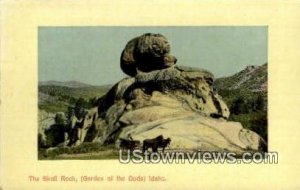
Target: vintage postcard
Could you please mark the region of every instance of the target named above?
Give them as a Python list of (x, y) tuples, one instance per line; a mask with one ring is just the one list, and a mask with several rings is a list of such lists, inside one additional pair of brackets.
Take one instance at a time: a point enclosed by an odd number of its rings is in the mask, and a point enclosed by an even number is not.
[(185, 188), (194, 189), (295, 189), (300, 188), (297, 172), (299, 168), (298, 158), (300, 154), (295, 151), (298, 142), (297, 133), (299, 121), (297, 117), (299, 102), (295, 96), (299, 93), (296, 87), (299, 74), (297, 43), (300, 32), (298, 22), (300, 7), (299, 1), (260, 1), (205, 2), (189, 1), (117, 2), (101, 1), (74, 2), (62, 1), (45, 2), (35, 1), (2, 1), (1, 6), (1, 132), (1, 189), (10, 189), (181, 189)]

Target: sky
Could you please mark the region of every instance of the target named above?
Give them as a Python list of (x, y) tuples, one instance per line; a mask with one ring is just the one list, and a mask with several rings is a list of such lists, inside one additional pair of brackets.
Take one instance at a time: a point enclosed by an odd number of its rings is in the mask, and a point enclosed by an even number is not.
[(120, 55), (127, 42), (133, 38), (149, 32), (162, 34), (167, 38), (171, 45), (171, 54), (177, 57), (177, 65), (191, 66), (208, 70), (213, 73), (215, 77), (229, 76), (243, 69), (249, 65), (261, 65), (267, 62), (267, 40), (268, 28), (265, 26), (220, 26), (216, 27), (202, 26), (185, 27), (181, 26), (175, 27), (117, 27), (91, 26), (93, 27), (39, 27), (38, 34), (38, 73), (39, 81), (46, 81), (50, 80), (63, 81), (77, 81), (93, 85), (97, 85), (114, 84), (126, 76), (120, 68)]

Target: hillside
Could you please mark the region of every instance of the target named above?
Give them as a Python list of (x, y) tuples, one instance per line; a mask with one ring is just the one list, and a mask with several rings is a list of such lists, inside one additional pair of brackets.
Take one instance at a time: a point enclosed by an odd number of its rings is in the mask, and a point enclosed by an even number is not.
[(215, 85), (215, 88), (223, 90), (223, 89), (230, 90), (242, 90), (246, 89), (251, 91), (252, 92), (266, 92), (267, 90), (267, 63), (263, 64), (265, 65), (260, 66), (256, 66), (252, 65), (253, 66), (248, 66), (243, 70), (233, 75), (228, 77), (218, 78), (215, 82), (214, 87)]
[(74, 104), (79, 98), (83, 98), (86, 101), (90, 101), (90, 100), (99, 98), (107, 92), (111, 86), (110, 85), (96, 86), (86, 85), (82, 83), (76, 82), (69, 83), (61, 82), (54, 82), (56, 83), (51, 82), (44, 82), (39, 84), (38, 93), (38, 101), (39, 109), (54, 113), (57, 112), (65, 112), (69, 106)]
[(66, 82), (58, 81), (51, 80), (49, 81), (41, 81), (39, 82), (39, 86), (61, 86), (73, 88), (90, 87), (91, 87), (93, 86), (85, 83), (84, 83), (76, 81), (64, 81)]
[(267, 63), (261, 66), (248, 66), (243, 70), (231, 76), (216, 79), (214, 86), (217, 91), (222, 97), (228, 106), (230, 110), (230, 116), (229, 120), (241, 122), (243, 126), (258, 133), (260, 135), (267, 141), (268, 137), (267, 124), (268, 126), (267, 110), (268, 106), (267, 93)]

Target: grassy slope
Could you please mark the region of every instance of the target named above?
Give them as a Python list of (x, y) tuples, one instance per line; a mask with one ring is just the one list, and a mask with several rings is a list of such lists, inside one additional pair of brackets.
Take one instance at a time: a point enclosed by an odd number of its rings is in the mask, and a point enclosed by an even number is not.
[(47, 86), (39, 86), (39, 91), (40, 95), (43, 94), (49, 95), (54, 100), (44, 101), (39, 101), (39, 109), (44, 110), (48, 112), (54, 113), (59, 112), (66, 112), (68, 108), (68, 106), (75, 103), (77, 99), (82, 98), (86, 99), (84, 100), (88, 100), (92, 98), (98, 98), (102, 96), (110, 89), (110, 85), (104, 86), (98, 86), (74, 88), (62, 86), (57, 86), (49, 85), (51, 86), (45, 85)]

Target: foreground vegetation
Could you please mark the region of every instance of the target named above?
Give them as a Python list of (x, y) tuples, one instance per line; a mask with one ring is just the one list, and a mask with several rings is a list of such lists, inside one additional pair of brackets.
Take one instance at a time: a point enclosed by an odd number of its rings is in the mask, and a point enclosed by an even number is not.
[(248, 90), (243, 90), (237, 89), (239, 90), (220, 90), (218, 93), (222, 96), (224, 100), (227, 104), (230, 110), (231, 114), (229, 120), (234, 121), (240, 122), (244, 127), (257, 133), (267, 142), (268, 140), (268, 129), (267, 100), (267, 92), (252, 92)]
[(90, 142), (85, 142), (78, 146), (72, 147), (68, 147), (61, 145), (58, 146), (54, 148), (49, 149), (41, 148), (38, 151), (38, 159), (41, 160), (45, 160), (66, 159), (82, 159), (86, 160), (91, 159), (116, 159), (118, 156), (118, 150), (113, 146), (112, 145), (108, 146), (104, 146), (99, 143), (95, 142), (94, 143)]

